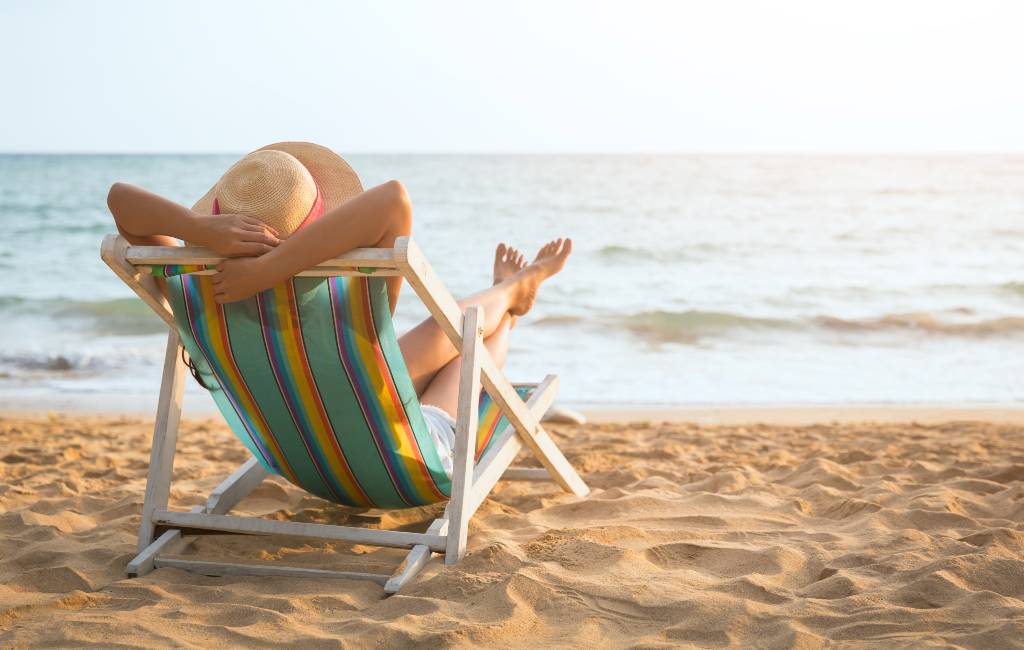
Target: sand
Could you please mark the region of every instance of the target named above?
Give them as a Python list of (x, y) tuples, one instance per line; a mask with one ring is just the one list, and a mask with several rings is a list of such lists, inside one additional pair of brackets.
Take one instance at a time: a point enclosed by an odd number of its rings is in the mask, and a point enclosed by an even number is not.
[[(589, 499), (575, 500), (546, 483), (503, 483), (471, 525), (470, 555), (454, 569), (435, 560), (401, 594), (386, 599), (379, 585), (356, 581), (204, 576), (163, 568), (140, 579), (127, 579), (122, 571), (133, 553), (148, 460), (149, 424), (143, 418), (75, 415), (44, 418), (0, 417), (0, 647), (185, 646), (398, 647), (420, 645), (504, 647), (699, 647), (948, 646), (995, 648), (1024, 647), (1024, 425), (997, 422), (778, 424), (607, 423), (553, 426), (553, 433), (594, 489)], [(277, 539), (210, 536), (199, 539), (188, 554), (249, 559), (279, 559), (295, 565), (391, 570), (401, 552)], [(221, 477), (245, 459), (243, 448), (220, 423), (212, 420), (183, 423), (172, 500), (180, 508), (198, 504)], [(325, 503), (273, 478), (242, 503), (238, 511), (275, 518), (417, 529), (435, 513), (431, 508), (389, 514), (360, 513)]]

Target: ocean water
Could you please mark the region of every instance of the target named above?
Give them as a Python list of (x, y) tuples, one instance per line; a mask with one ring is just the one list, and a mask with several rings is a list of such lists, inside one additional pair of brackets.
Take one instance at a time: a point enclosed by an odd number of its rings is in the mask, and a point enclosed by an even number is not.
[[(572, 404), (766, 404), (892, 402), (1016, 402), (1024, 397), (1024, 157), (972, 156), (409, 156), (355, 155), (348, 157), (367, 187), (393, 177), (404, 181), (414, 201), (416, 238), (443, 280), (459, 295), (488, 285), (494, 244), (505, 240), (531, 253), (549, 237), (572, 236), (576, 249), (565, 271), (543, 287), (536, 307), (514, 331), (507, 373), (514, 379), (538, 379), (550, 371), (562, 375), (562, 401)], [(0, 156), (0, 408), (79, 408), (147, 410), (155, 405), (165, 334), (163, 326), (98, 259), (99, 240), (114, 229), (105, 205), (106, 190), (114, 180), (130, 181), (190, 205), (238, 156)], [(408, 328), (427, 314), (408, 290), (397, 308), (399, 329)], [(209, 410), (212, 403), (191, 383), (186, 398), (192, 407)]]

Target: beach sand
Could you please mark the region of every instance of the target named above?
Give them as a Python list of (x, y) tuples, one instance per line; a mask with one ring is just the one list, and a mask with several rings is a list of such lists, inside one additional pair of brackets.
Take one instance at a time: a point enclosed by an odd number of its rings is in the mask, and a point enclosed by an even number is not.
[[(1024, 647), (1024, 425), (1017, 421), (890, 421), (863, 424), (850, 417), (828, 424), (645, 422), (551, 426), (554, 436), (594, 490), (584, 501), (561, 493), (550, 483), (503, 482), (471, 523), (469, 556), (454, 568), (436, 559), (400, 594), (386, 599), (377, 584), (356, 581), (204, 576), (162, 568), (141, 579), (127, 579), (123, 568), (133, 555), (148, 462), (150, 425), (144, 418), (78, 415), (0, 417), (0, 647), (183, 646), (401, 647), (426, 644), (495, 647), (820, 647), (836, 642), (882, 647), (952, 645), (974, 648)], [(391, 571), (403, 552), (284, 539), (211, 536), (200, 538), (186, 554), (281, 561), (296, 565)], [(199, 504), (220, 479), (246, 459), (245, 451), (220, 422), (210, 419), (183, 423), (171, 499), (178, 508)], [(277, 479), (269, 479), (237, 511), (279, 519), (417, 529), (436, 509), (364, 514), (322, 502)]]

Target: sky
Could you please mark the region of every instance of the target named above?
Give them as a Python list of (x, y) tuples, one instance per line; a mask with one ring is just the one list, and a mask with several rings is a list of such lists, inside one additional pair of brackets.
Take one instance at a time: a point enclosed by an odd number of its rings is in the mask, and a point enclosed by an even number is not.
[(1024, 152), (1023, 3), (1018, 1), (821, 0), (537, 1), (193, 2), (0, 0), (0, 152), (242, 152), (275, 140), (313, 140), (347, 153), (752, 152), (794, 153), (931, 152)]

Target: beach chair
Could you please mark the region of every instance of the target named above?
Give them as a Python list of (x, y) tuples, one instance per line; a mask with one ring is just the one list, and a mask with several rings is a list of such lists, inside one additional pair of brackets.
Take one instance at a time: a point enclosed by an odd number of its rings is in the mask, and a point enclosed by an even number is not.
[[(312, 268), (282, 285), (245, 300), (219, 307), (212, 299), (211, 271), (222, 258), (201, 247), (132, 247), (124, 238), (110, 235), (102, 243), (101, 258), (170, 328), (166, 351), (136, 557), (128, 564), (128, 575), (141, 576), (159, 567), (174, 567), (209, 575), (307, 576), (374, 580), (393, 594), (418, 573), (435, 553), (443, 553), (447, 565), (457, 562), (466, 553), (468, 522), (499, 479), (550, 480), (581, 498), (589, 489), (540, 424), (557, 391), (558, 378), (551, 374), (538, 384), (511, 384), (482, 344), (482, 308), (469, 308), (464, 315), (411, 238), (399, 238), (393, 249), (360, 249)], [(444, 470), (426, 426), (394, 332), (384, 277), (402, 275), (462, 355), (454, 461), (451, 478)], [(169, 510), (168, 501), (186, 370), (183, 347), (228, 424), (254, 455), (212, 491), (206, 503), (186, 511)], [(284, 566), (275, 562), (245, 563), (172, 557), (188, 546), (190, 534), (280, 535), (409, 549), (404, 560), (391, 575)], [(443, 513), (422, 532), (278, 521), (227, 514), (272, 472), (313, 494), (346, 506), (384, 509), (405, 508), (447, 501)], [(537, 457), (543, 468), (509, 467), (524, 445)], [(166, 278), (169, 302), (158, 289), (156, 277)]]

